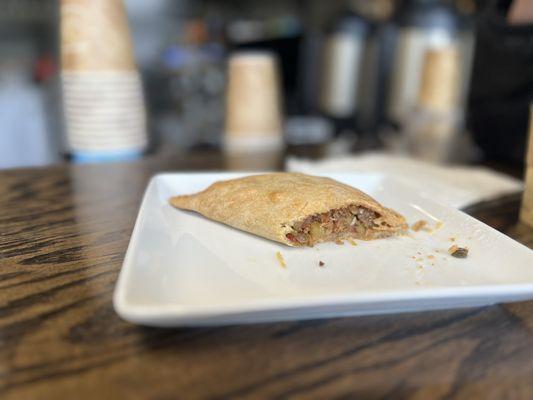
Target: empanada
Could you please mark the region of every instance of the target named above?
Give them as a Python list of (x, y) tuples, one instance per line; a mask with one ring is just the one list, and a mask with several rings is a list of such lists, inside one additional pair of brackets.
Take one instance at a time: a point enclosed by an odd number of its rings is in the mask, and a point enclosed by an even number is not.
[(384, 207), (368, 195), (352, 187), (329, 178), (311, 176), (299, 173), (270, 173), (216, 182), (203, 191), (195, 194), (171, 197), (170, 204), (178, 208), (197, 212), (208, 218), (259, 236), (292, 246), (312, 246), (317, 242), (336, 241), (351, 238), (367, 240), (389, 236), (400, 232), (407, 228), (405, 220), (400, 214), (391, 209)]

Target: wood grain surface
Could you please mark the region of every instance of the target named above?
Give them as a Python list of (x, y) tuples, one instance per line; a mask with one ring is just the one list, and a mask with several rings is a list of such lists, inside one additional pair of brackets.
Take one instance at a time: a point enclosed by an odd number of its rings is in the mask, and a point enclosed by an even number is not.
[[(0, 399), (92, 399), (294, 398), (473, 399), (533, 399), (533, 301), (481, 308), (393, 315), (197, 329), (160, 329), (139, 327), (122, 321), (113, 311), (111, 298), (145, 186), (150, 176), (161, 170), (214, 169), (223, 165), (216, 155), (150, 159), (135, 163), (92, 166), (60, 166), (41, 169), (14, 170), (0, 173)], [(519, 200), (514, 196), (468, 211), (533, 248), (533, 229), (516, 224)]]

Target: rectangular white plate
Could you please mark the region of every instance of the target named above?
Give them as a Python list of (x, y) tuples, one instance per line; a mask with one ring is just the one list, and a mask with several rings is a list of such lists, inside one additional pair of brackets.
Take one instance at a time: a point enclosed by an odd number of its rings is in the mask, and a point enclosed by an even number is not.
[[(405, 216), (410, 224), (421, 219), (428, 220), (430, 228), (437, 228), (437, 221), (442, 221), (442, 227), (431, 232), (412, 232), (407, 236), (366, 242), (357, 240), (357, 245), (326, 243), (310, 248), (292, 248), (251, 235), (201, 217), (197, 214), (174, 209), (166, 202), (172, 195), (196, 192), (218, 180), (233, 178), (244, 174), (214, 173), (177, 173), (156, 175), (150, 182), (144, 197), (114, 294), (114, 308), (122, 318), (135, 323), (154, 326), (196, 326), (400, 312), (485, 305), (533, 298), (533, 251), (465, 214), (423, 197), (397, 182), (380, 174), (328, 174), (333, 178), (363, 190), (385, 205), (394, 208)], [(448, 255), (447, 250), (454, 242), (471, 250), (467, 259), (458, 259)], [(277, 252), (281, 252), (287, 267), (283, 269), (275, 256)]]

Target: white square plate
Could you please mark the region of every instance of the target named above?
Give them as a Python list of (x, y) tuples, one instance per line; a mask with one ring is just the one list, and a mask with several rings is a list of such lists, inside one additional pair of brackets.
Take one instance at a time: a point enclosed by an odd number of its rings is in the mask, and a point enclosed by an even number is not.
[[(421, 196), (397, 182), (380, 174), (328, 174), (332, 178), (359, 188), (386, 205), (401, 212), (410, 224), (421, 219), (427, 220), (432, 228), (442, 227), (431, 232), (418, 231), (406, 236), (366, 242), (357, 240), (357, 245), (326, 243), (310, 248), (292, 248), (251, 235), (201, 217), (197, 214), (174, 209), (166, 202), (172, 195), (196, 192), (218, 180), (238, 177), (244, 174), (212, 173), (175, 173), (155, 176), (148, 185), (114, 293), (114, 308), (122, 318), (135, 323), (154, 326), (196, 326), (400, 312), (485, 305), (533, 298), (533, 251), (482, 223), (463, 213)], [(453, 243), (470, 248), (467, 259), (458, 259), (448, 255), (447, 250)], [(282, 267), (275, 256), (281, 252), (287, 267)]]

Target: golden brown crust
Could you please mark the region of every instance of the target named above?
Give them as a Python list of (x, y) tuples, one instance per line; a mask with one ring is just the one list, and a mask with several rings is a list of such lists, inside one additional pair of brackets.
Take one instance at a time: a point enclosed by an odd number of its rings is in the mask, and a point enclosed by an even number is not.
[(367, 208), (381, 215), (375, 222), (385, 221), (386, 225), (376, 226), (375, 235), (368, 235), (364, 239), (390, 235), (406, 228), (405, 219), (395, 211), (384, 207), (369, 196), (357, 189), (329, 178), (312, 176), (299, 173), (270, 173), (272, 174), (254, 175), (215, 183), (203, 191), (195, 194), (171, 197), (170, 203), (180, 209), (196, 211), (206, 217), (257, 235), (292, 246), (295, 245), (285, 236), (292, 231), (292, 224), (311, 215), (328, 212), (330, 210), (355, 205)]

